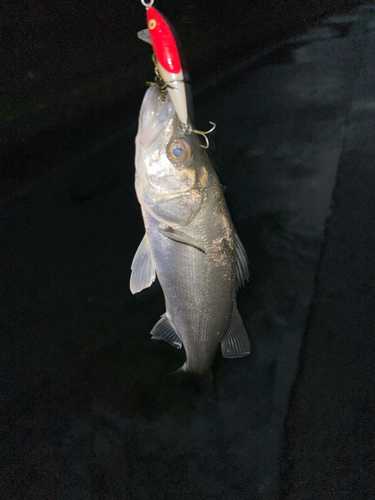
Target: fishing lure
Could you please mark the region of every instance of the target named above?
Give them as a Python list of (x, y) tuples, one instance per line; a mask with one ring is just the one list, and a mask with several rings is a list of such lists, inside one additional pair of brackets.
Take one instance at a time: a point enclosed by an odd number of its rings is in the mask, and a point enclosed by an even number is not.
[(146, 9), (148, 31), (154, 52), (157, 66), (157, 70), (162, 79), (166, 84), (167, 89), (182, 125), (186, 128), (188, 123), (188, 118), (186, 94), (185, 84), (180, 57), (178, 50), (176, 41), (171, 28), (163, 15), (152, 6), (153, 0), (148, 3), (143, 0), (141, 0)]
[(171, 27), (166, 19), (157, 9), (153, 7), (154, 0), (147, 1), (141, 0), (142, 5), (146, 7), (147, 24), (148, 28), (139, 32), (137, 37), (151, 44), (154, 52), (153, 59), (155, 66), (156, 77), (154, 82), (149, 84), (158, 86), (162, 95), (167, 91), (175, 108), (178, 117), (181, 123), (182, 129), (186, 135), (193, 132), (204, 137), (206, 144), (203, 148), (209, 148), (209, 143), (207, 136), (210, 133), (217, 127), (213, 122), (209, 122), (213, 127), (209, 130), (204, 132), (193, 129), (189, 122), (185, 82), (181, 61), (176, 41)]

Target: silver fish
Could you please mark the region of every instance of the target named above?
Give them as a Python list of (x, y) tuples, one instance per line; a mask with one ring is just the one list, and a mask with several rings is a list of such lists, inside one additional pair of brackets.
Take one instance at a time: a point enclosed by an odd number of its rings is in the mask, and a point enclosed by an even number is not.
[(179, 371), (203, 374), (208, 372), (220, 343), (223, 356), (228, 358), (247, 356), (250, 352), (250, 343), (236, 304), (236, 291), (249, 277), (246, 253), (234, 227), (223, 194), (223, 189), (205, 151), (194, 133), (185, 134), (169, 96), (161, 96), (157, 87), (150, 87), (146, 92), (140, 112), (138, 132), (136, 138), (136, 165), (135, 188), (142, 211), (145, 227), (145, 235), (133, 259), (130, 286), (132, 294), (152, 285), (157, 275), (164, 293), (166, 310), (151, 332), (152, 338), (166, 341), (179, 348), (184, 347), (187, 359)]

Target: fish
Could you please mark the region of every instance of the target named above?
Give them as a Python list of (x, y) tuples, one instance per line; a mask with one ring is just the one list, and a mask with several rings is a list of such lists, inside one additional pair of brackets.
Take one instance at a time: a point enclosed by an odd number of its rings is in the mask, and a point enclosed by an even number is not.
[(186, 359), (178, 371), (201, 375), (209, 374), (219, 346), (224, 357), (229, 359), (250, 355), (250, 342), (236, 303), (236, 292), (249, 278), (247, 255), (231, 219), (218, 176), (187, 115), (183, 114), (181, 120), (181, 106), (176, 109), (174, 93), (162, 91), (154, 84), (147, 89), (141, 107), (135, 145), (135, 191), (140, 204), (145, 228), (145, 234), (136, 252), (131, 265), (130, 290), (134, 294), (150, 286), (158, 278), (164, 295), (166, 310), (151, 331), (151, 338), (165, 341), (178, 348), (184, 347)]
[(145, 227), (145, 234), (136, 252), (131, 267), (130, 291), (134, 294), (152, 285), (157, 276), (164, 294), (166, 311), (151, 331), (152, 338), (166, 341), (179, 348), (185, 347), (186, 360), (180, 370), (201, 375), (208, 372), (220, 343), (223, 356), (229, 358), (250, 355), (250, 343), (236, 304), (236, 291), (249, 277), (246, 253), (232, 222), (219, 180), (206, 152), (195, 134), (185, 135), (170, 97), (162, 99), (157, 87), (150, 87), (146, 92), (140, 111), (138, 132), (136, 137), (135, 190), (140, 204)]

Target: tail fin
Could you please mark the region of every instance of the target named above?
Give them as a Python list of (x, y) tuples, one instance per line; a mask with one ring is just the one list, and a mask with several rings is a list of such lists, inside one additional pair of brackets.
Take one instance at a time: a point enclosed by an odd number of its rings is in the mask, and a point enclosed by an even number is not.
[(182, 373), (187, 373), (186, 370), (186, 361), (180, 368), (166, 375), (168, 376), (177, 374)]
[(212, 395), (214, 391), (214, 381), (212, 369), (213, 368), (209, 368), (203, 375), (187, 372), (186, 369), (186, 362), (180, 368), (166, 375), (169, 376), (174, 375), (176, 384), (183, 386), (194, 386), (199, 394), (205, 394)]

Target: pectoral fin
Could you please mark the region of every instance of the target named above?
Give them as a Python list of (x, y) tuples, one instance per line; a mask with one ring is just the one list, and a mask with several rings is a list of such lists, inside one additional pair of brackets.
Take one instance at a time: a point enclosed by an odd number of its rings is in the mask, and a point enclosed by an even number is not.
[(136, 252), (132, 262), (131, 269), (132, 270), (130, 282), (130, 289), (133, 294), (137, 293), (150, 286), (155, 281), (156, 275), (155, 266), (152, 259), (151, 249), (147, 235), (145, 234)]
[(161, 319), (156, 323), (151, 332), (152, 339), (162, 340), (171, 344), (175, 347), (180, 349), (182, 346), (182, 341), (181, 339), (171, 324), (165, 313), (161, 317)]
[(204, 253), (206, 253), (204, 248), (202, 244), (193, 238), (182, 231), (181, 230), (173, 229), (167, 226), (160, 227), (159, 225), (158, 232), (162, 234), (166, 237), (174, 241), (191, 246), (195, 248)]
[(248, 260), (245, 249), (236, 231), (235, 232), (235, 238), (236, 260), (236, 290), (241, 287), (245, 285), (245, 281), (248, 281), (250, 278), (248, 267)]
[(223, 357), (228, 358), (235, 358), (242, 357), (246, 356), (250, 354), (250, 344), (248, 336), (244, 326), (240, 315), (236, 306), (235, 306), (233, 314), (232, 319), (228, 332), (223, 340), (221, 344), (222, 353)]

